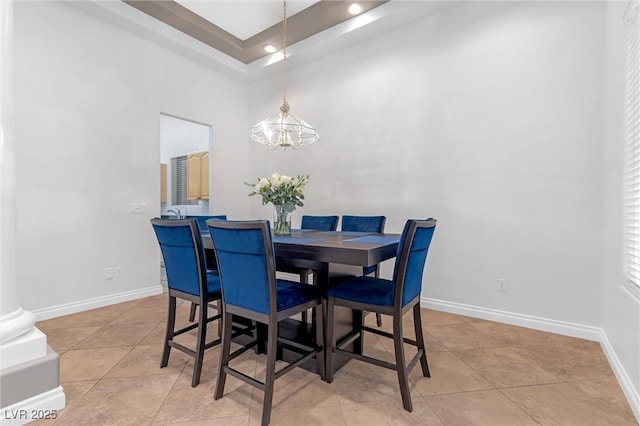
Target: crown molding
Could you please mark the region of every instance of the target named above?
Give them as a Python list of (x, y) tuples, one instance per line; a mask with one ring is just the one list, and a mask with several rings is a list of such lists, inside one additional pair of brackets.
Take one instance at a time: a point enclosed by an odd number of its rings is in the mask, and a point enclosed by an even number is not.
[[(282, 21), (243, 41), (180, 4), (174, 1), (122, 0), (126, 4), (150, 16), (239, 61), (245, 64), (249, 64), (270, 54), (264, 50), (264, 45), (271, 44), (280, 50), (283, 46), (283, 38)], [(318, 2), (287, 18), (287, 45), (291, 45), (303, 40), (334, 26), (355, 17), (348, 12), (349, 2), (324, 0)], [(377, 1), (370, 0), (359, 2), (363, 9), (361, 14), (390, 1), (386, 0)]]

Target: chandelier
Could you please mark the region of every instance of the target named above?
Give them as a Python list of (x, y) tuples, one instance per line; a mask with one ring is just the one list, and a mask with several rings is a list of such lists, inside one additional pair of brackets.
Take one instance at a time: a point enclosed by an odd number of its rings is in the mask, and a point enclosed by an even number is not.
[(290, 108), (286, 98), (287, 90), (287, 59), (286, 44), (287, 40), (286, 35), (287, 24), (286, 13), (286, 0), (283, 1), (283, 79), (284, 83), (283, 98), (283, 103), (277, 116), (273, 116), (266, 119), (253, 126), (250, 131), (250, 136), (251, 140), (270, 147), (274, 150), (281, 147), (285, 150), (288, 148), (299, 149), (302, 145), (306, 145), (314, 143), (319, 139), (319, 134), (311, 125), (289, 113)]

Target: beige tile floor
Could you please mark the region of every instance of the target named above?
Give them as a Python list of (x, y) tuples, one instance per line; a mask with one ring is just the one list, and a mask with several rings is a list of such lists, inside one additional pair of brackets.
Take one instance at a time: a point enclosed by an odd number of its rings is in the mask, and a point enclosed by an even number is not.
[[(410, 375), (413, 413), (403, 411), (395, 372), (353, 361), (337, 373), (332, 384), (325, 383), (312, 373), (297, 368), (277, 381), (271, 424), (276, 425), (547, 425), (638, 425), (598, 343), (467, 317), (423, 309), (423, 326), (432, 378), (422, 378), (419, 366)], [(218, 347), (207, 351), (201, 383), (196, 389), (190, 386), (193, 364), (190, 358), (176, 350), (172, 352), (168, 367), (159, 369), (166, 310), (166, 295), (160, 295), (40, 322), (36, 325), (47, 334), (49, 343), (60, 355), (61, 379), (67, 398), (67, 405), (54, 420), (42, 420), (32, 424), (95, 425), (158, 425), (171, 424), (194, 425), (256, 425), (260, 422), (262, 393), (230, 376), (227, 380), (224, 398), (213, 401), (219, 353)], [(382, 337), (367, 335), (364, 353), (393, 361), (392, 345)], [(247, 374), (264, 374), (266, 356), (247, 352), (237, 360)], [(186, 323), (189, 306), (184, 302), (179, 308), (180, 322)], [(405, 317), (406, 328), (412, 328), (411, 314)], [(388, 329), (391, 322), (386, 318), (382, 327)], [(367, 319), (373, 326), (375, 319), (371, 314)], [(186, 335), (186, 341), (194, 341), (194, 335)], [(216, 333), (215, 323), (210, 332)]]

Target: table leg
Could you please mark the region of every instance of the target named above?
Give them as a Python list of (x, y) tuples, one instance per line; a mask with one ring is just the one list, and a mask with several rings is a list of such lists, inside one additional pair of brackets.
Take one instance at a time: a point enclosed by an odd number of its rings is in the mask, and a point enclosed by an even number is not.
[[(356, 330), (360, 330), (363, 325), (363, 313), (346, 307), (336, 306), (334, 316), (334, 324), (325, 324), (325, 330), (332, 326), (334, 330), (334, 335), (337, 341)], [(362, 268), (344, 265), (334, 264), (329, 264), (326, 273), (319, 276), (319, 285), (323, 285), (326, 289), (335, 284), (346, 279), (350, 279), (362, 273)], [(344, 349), (362, 354), (363, 346), (363, 342), (361, 336)], [(334, 367), (334, 373), (349, 361), (349, 358), (336, 354), (333, 361)], [(326, 332), (324, 342), (326, 350), (331, 350), (330, 343), (326, 340)], [(325, 320), (327, 316), (325, 311)]]

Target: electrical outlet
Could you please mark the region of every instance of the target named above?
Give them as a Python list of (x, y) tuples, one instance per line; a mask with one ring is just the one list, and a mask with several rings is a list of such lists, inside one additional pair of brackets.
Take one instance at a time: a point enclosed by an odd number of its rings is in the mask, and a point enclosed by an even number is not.
[(113, 279), (113, 268), (112, 268), (109, 267), (104, 269), (104, 280), (109, 280)]
[(501, 278), (497, 280), (498, 284), (497, 289), (498, 292), (506, 292), (506, 286), (507, 280), (503, 278)]
[(123, 276), (123, 267), (121, 266), (117, 266), (114, 268), (114, 272), (115, 278), (122, 278)]

